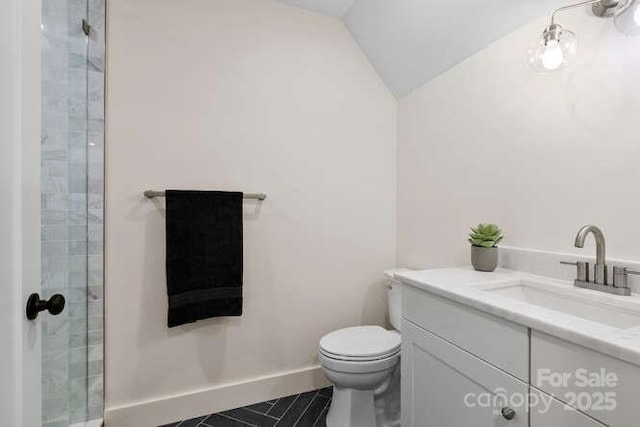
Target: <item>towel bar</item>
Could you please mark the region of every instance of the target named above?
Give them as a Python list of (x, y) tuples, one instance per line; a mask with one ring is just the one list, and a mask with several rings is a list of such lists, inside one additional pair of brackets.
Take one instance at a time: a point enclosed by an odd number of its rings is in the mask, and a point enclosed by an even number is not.
[[(143, 192), (144, 196), (151, 199), (151, 198), (160, 197), (165, 197), (165, 193), (166, 192), (162, 191), (147, 190)], [(243, 196), (244, 199), (248, 199), (265, 200), (267, 196), (263, 193), (244, 193)]]

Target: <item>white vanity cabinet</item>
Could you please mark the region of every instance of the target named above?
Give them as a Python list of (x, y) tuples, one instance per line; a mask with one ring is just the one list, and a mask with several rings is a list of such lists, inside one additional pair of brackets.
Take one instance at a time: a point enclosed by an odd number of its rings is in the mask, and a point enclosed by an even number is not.
[(528, 383), (529, 377), (529, 337), (527, 328), (471, 308), (447, 299), (405, 285), (403, 289), (403, 318), (461, 348), (503, 371), (508, 373)]
[(531, 401), (537, 404), (530, 408), (530, 427), (606, 427), (605, 425), (567, 405), (547, 394), (539, 391), (532, 387), (531, 390)]
[[(640, 367), (586, 348), (534, 330), (531, 335), (531, 365), (532, 377), (531, 384), (538, 389), (555, 396), (581, 410), (593, 418), (611, 426), (634, 427), (640, 426)], [(544, 377), (546, 372), (568, 375), (567, 381), (554, 381), (548, 376)], [(589, 380), (596, 381), (596, 385), (585, 387), (584, 383)]]
[[(492, 427), (503, 426), (524, 427), (528, 426), (526, 400), (518, 406), (509, 406), (506, 402), (495, 407), (493, 403), (503, 401), (496, 392), (506, 396), (518, 394), (526, 397), (528, 385), (408, 321), (404, 321), (402, 332), (402, 388), (403, 426), (426, 427)], [(501, 414), (503, 408), (508, 417), (514, 417), (509, 421)]]
[[(402, 368), (402, 427), (636, 427), (640, 425), (640, 367), (616, 359), (539, 332), (432, 293), (405, 284), (403, 291)], [(597, 372), (602, 368), (615, 371), (620, 378), (615, 397), (617, 408), (603, 412), (582, 408), (578, 402), (571, 405), (571, 392), (579, 392), (569, 384), (568, 388), (551, 388), (540, 378), (539, 371), (546, 369), (556, 373), (574, 372), (583, 367), (590, 372)], [(544, 403), (533, 405), (537, 397)]]

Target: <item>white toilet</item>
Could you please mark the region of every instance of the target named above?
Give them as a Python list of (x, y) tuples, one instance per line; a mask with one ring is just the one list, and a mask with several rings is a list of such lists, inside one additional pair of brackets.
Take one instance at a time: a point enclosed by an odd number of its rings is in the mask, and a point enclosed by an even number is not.
[[(374, 402), (377, 396), (387, 393), (394, 377), (399, 377), (399, 369), (401, 338), (400, 334), (401, 324), (401, 295), (400, 284), (394, 278), (394, 274), (401, 270), (385, 271), (388, 279), (388, 298), (390, 322), (395, 331), (389, 331), (377, 326), (360, 326), (343, 329), (328, 334), (320, 340), (318, 353), (320, 362), (327, 377), (334, 385), (332, 402), (326, 419), (327, 427), (368, 427), (394, 425), (381, 420), (380, 409), (377, 418)], [(399, 393), (395, 398), (399, 400)]]

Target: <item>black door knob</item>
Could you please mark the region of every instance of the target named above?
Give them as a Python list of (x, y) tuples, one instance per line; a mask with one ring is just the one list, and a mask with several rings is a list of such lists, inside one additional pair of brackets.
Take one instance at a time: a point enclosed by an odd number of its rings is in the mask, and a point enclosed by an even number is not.
[(42, 300), (38, 293), (32, 293), (28, 299), (26, 307), (26, 315), (29, 320), (33, 320), (37, 318), (38, 314), (42, 311), (46, 310), (53, 315), (58, 315), (64, 310), (65, 304), (65, 299), (63, 295), (57, 294), (53, 295), (49, 300)]

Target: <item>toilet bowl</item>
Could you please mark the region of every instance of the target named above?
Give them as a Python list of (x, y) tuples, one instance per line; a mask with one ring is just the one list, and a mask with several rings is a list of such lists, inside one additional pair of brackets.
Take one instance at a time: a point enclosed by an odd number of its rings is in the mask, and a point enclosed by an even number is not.
[(372, 427), (377, 425), (374, 403), (374, 391), (386, 382), (400, 359), (401, 336), (395, 332), (386, 330), (378, 326), (362, 326), (343, 329), (330, 333), (321, 339), (318, 354), (320, 362), (327, 377), (334, 385), (333, 399), (326, 420), (328, 427)]
[(321, 339), (318, 350), (318, 358), (326, 376), (333, 384), (333, 396), (326, 420), (327, 427), (370, 427), (387, 425), (386, 421), (380, 421), (380, 410), (377, 417), (374, 401), (378, 395), (387, 391), (393, 372), (398, 376), (401, 351), (400, 323), (401, 319), (400, 306), (400, 284), (393, 278), (396, 270), (387, 272), (390, 322), (395, 329), (391, 331), (378, 326), (359, 326), (342, 329), (330, 333)]

